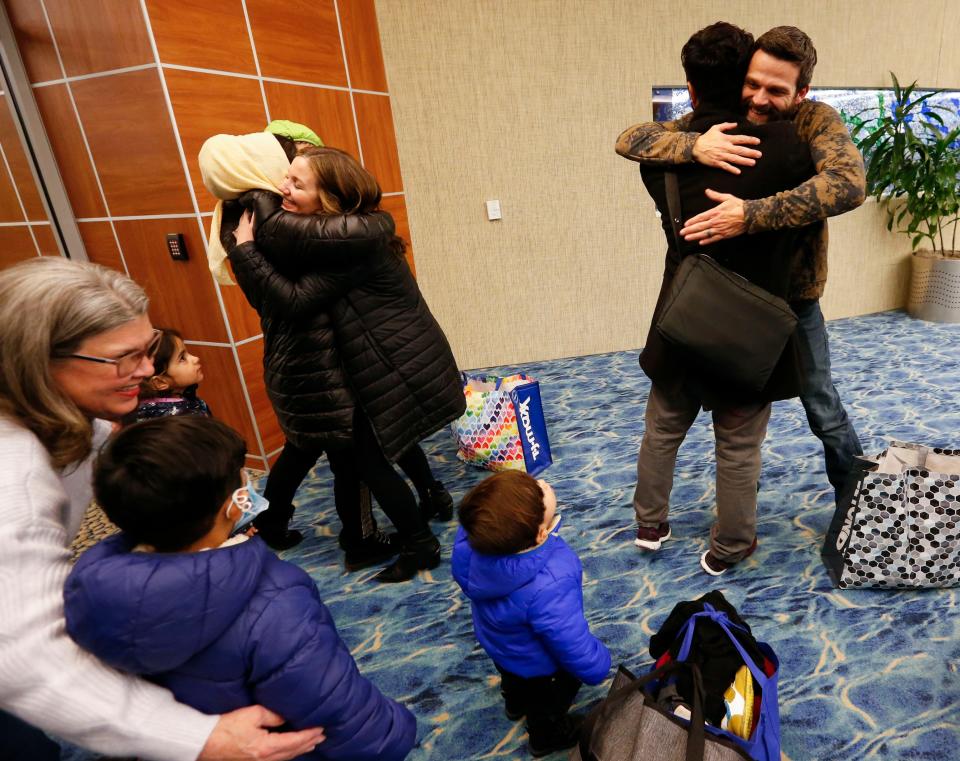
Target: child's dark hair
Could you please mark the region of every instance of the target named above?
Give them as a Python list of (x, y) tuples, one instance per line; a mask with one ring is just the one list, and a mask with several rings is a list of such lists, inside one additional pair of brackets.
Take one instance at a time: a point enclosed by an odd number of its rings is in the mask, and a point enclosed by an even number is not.
[(169, 416), (144, 421), (125, 428), (112, 439), (97, 458), (94, 475), (95, 498), (110, 520), (136, 542), (148, 544), (160, 552), (175, 552), (192, 544), (209, 532), (213, 525), (217, 512), (231, 493), (242, 485), (240, 471), (245, 461), (246, 446), (240, 435), (228, 426), (212, 418), (193, 416)]
[(459, 508), (459, 519), (466, 532), (471, 547), (478, 552), (491, 555), (509, 555), (528, 549), (536, 544), (539, 527), (543, 522), (545, 510), (544, 493), (538, 482), (528, 474), (518, 471), (504, 471), (491, 476), (471, 489), (463, 499)]
[(178, 342), (182, 343), (182, 336), (177, 330), (170, 328), (156, 328), (162, 333), (157, 348), (152, 358), (155, 373), (149, 378), (144, 379), (140, 385), (140, 400), (160, 396), (167, 392), (157, 390), (151, 382), (156, 376), (163, 375), (167, 370), (177, 350)]

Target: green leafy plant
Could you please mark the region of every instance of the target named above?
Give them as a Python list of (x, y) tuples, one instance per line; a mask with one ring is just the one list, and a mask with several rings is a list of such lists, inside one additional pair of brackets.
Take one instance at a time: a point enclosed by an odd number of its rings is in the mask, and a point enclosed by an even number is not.
[(917, 93), (916, 82), (903, 88), (893, 73), (893, 100), (887, 105), (881, 93), (877, 107), (863, 111), (850, 118), (853, 139), (864, 155), (867, 168), (867, 192), (885, 205), (888, 213), (887, 229), (909, 234), (914, 251), (926, 240), (934, 251), (946, 255), (960, 255), (956, 247), (957, 228), (960, 217), (960, 127), (947, 129), (940, 111), (949, 112), (945, 107), (929, 104), (929, 99), (941, 91)]

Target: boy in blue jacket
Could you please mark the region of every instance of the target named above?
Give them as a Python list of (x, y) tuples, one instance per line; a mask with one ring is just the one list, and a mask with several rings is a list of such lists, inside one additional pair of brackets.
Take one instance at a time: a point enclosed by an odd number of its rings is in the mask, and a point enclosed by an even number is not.
[(515, 721), (526, 715), (531, 755), (538, 757), (575, 745), (581, 720), (567, 713), (582, 682), (597, 684), (604, 680), (612, 663), (608, 649), (590, 632), (583, 610), (581, 561), (559, 535), (560, 517), (554, 492), (547, 483), (515, 470), (496, 474), (477, 485), (464, 498), (459, 509), (460, 525), (453, 550), (452, 565), (453, 576), (471, 601), (475, 635), (501, 675), (501, 689), (508, 718)]
[(259, 538), (236, 532), (265, 505), (245, 480), (245, 443), (236, 432), (213, 418), (176, 416), (148, 420), (122, 430), (99, 455), (94, 476), (95, 497), (108, 516), (123, 532), (96, 545), (81, 557), (65, 584), (65, 607), (68, 633), (78, 644), (116, 668), (143, 675), (170, 689), (179, 701), (214, 715), (258, 703), (283, 716), (292, 728), (323, 726), (327, 739), (303, 759), (403, 760), (415, 744), (416, 722), (409, 710), (382, 695), (358, 670), (311, 578), (301, 569), (276, 557)]

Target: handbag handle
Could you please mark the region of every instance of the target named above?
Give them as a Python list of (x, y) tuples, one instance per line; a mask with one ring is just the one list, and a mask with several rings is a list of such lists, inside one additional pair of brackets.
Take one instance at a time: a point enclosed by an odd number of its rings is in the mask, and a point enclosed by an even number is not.
[(671, 661), (657, 668), (621, 687), (607, 696), (586, 718), (581, 728), (579, 746), (582, 761), (598, 761), (591, 748), (593, 737), (599, 725), (606, 721), (614, 708), (625, 701), (630, 695), (644, 687), (651, 682), (659, 680), (677, 671), (688, 669), (692, 672), (694, 687), (693, 705), (687, 735), (685, 761), (703, 761), (705, 742), (704, 716), (702, 703), (704, 692), (702, 678), (699, 668), (696, 664), (680, 661)]
[(708, 618), (718, 624), (731, 641), (754, 678), (762, 689), (766, 687), (768, 679), (762, 668), (755, 664), (731, 629), (735, 629), (748, 633), (746, 628), (732, 621), (725, 612), (716, 610), (710, 603), (704, 603), (704, 610), (690, 616), (686, 623), (682, 632), (684, 638), (676, 659), (683, 662), (689, 657), (695, 625), (697, 619)]

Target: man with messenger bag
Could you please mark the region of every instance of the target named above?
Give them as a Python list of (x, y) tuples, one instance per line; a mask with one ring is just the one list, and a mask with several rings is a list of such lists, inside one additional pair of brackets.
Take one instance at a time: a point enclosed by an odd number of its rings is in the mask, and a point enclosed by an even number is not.
[[(762, 152), (755, 165), (739, 174), (697, 164), (641, 167), (642, 181), (658, 207), (668, 247), (663, 283), (640, 364), (653, 383), (647, 403), (645, 432), (638, 459), (638, 482), (633, 500), (638, 524), (636, 546), (655, 551), (670, 535), (668, 508), (677, 451), (702, 406), (713, 413), (717, 456), (717, 522), (712, 526), (709, 550), (702, 555), (700, 565), (710, 575), (720, 575), (756, 550), (756, 497), (760, 466), (760, 447), (765, 435), (772, 400), (795, 397), (802, 391), (795, 316), (785, 304), (806, 227), (799, 227), (719, 240), (706, 249), (679, 236), (682, 221), (715, 206), (705, 192), (708, 188), (744, 199), (764, 198), (800, 184), (816, 173), (807, 144), (800, 139), (791, 120), (755, 125), (741, 119), (741, 86), (753, 49), (753, 35), (722, 21), (695, 33), (683, 48), (682, 60), (694, 108), (689, 128), (703, 133), (715, 124), (737, 122), (737, 132), (759, 138)], [(787, 319), (778, 343), (759, 336), (759, 330), (782, 314)], [(750, 355), (757, 347), (767, 358)]]
[[(832, 379), (827, 331), (819, 304), (827, 279), (827, 218), (855, 209), (865, 199), (865, 173), (863, 160), (838, 112), (825, 103), (807, 98), (818, 54), (808, 35), (794, 26), (777, 26), (755, 40), (740, 99), (748, 120), (756, 125), (785, 119), (794, 123), (801, 138), (808, 143), (817, 173), (795, 188), (759, 199), (745, 199), (732, 193), (706, 192), (718, 204), (685, 220), (681, 235), (708, 247), (718, 241), (739, 235), (809, 225), (792, 273), (788, 301), (798, 320), (798, 347), (803, 361), (804, 389), (800, 397), (811, 431), (822, 441), (826, 473), (838, 501), (856, 456), (862, 454), (861, 444)], [(740, 175), (741, 167), (752, 167), (759, 155), (756, 136), (738, 133), (736, 122), (717, 123), (702, 133), (690, 126), (691, 113), (671, 122), (644, 122), (629, 127), (617, 138), (616, 152), (629, 159), (653, 165), (699, 163)]]

